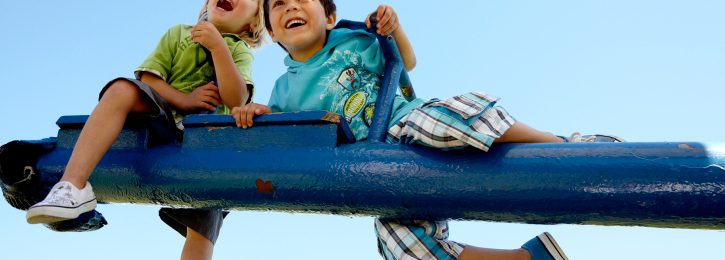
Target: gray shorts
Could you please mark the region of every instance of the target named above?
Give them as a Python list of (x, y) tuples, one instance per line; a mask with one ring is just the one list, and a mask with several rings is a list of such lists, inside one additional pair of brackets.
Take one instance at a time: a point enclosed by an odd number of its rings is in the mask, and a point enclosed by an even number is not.
[(159, 215), (162, 221), (175, 230), (183, 236), (187, 236), (187, 227), (202, 235), (214, 244), (217, 239), (225, 217), (227, 216), (229, 212), (218, 209), (185, 209), (163, 208), (159, 210)]
[(174, 118), (170, 104), (157, 92), (148, 85), (139, 80), (123, 77), (112, 80), (103, 87), (99, 95), (99, 101), (108, 89), (108, 88), (118, 81), (126, 81), (133, 84), (140, 90), (143, 95), (145, 100), (149, 103), (151, 110), (150, 112), (142, 114), (133, 114), (133, 116), (140, 117), (152, 117), (161, 118), (164, 120), (148, 120), (149, 126), (158, 139), (163, 143), (167, 143), (175, 141), (181, 141), (183, 137), (183, 130), (177, 126)]
[[(162, 208), (159, 212), (159, 216), (164, 222), (183, 236), (186, 236), (187, 227), (197, 232), (207, 238), (213, 243), (215, 243), (224, 219), (228, 212), (217, 209), (184, 209)], [(183, 134), (183, 131), (177, 127), (172, 113), (171, 106), (164, 100), (162, 96), (148, 85), (136, 79), (124, 78), (118, 78), (109, 82), (101, 91), (99, 95), (99, 100), (110, 86), (114, 83), (120, 80), (124, 80), (133, 84), (139, 88), (150, 105), (152, 110), (148, 115), (158, 117), (164, 118), (162, 125), (151, 125), (152, 128), (162, 128), (166, 130), (156, 130), (156, 132), (163, 133), (174, 136), (166, 138), (174, 138), (180, 141)]]

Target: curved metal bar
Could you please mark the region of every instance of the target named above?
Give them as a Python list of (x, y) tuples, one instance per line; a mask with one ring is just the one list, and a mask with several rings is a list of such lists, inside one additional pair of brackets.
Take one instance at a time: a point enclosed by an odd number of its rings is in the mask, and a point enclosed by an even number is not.
[[(394, 100), (396, 93), (397, 87), (401, 85), (401, 91), (410, 100), (414, 99), (414, 95), (412, 91), (412, 85), (405, 69), (396, 43), (393, 37), (377, 35), (374, 31), (368, 30), (367, 26), (361, 22), (355, 22), (347, 20), (342, 20), (337, 24), (336, 28), (346, 28), (354, 30), (364, 30), (376, 34), (385, 59), (385, 73), (382, 80), (376, 103), (376, 108), (374, 112), (368, 136), (368, 142), (376, 143), (381, 143), (386, 142), (388, 125), (391, 117)], [(400, 84), (403, 79), (403, 85)]]

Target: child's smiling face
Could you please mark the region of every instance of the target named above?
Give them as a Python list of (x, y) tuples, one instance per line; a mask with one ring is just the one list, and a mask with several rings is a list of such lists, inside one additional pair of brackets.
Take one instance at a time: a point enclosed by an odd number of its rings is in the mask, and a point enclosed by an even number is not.
[(249, 26), (254, 22), (258, 13), (258, 2), (263, 0), (209, 0), (206, 6), (210, 22), (215, 25), (220, 32), (227, 33), (239, 34), (245, 31), (249, 30)]
[(325, 10), (319, 1), (313, 0), (269, 0), (268, 4), (270, 26), (271, 30), (269, 33), (273, 40), (283, 45), (294, 59), (300, 61), (305, 61), (324, 46), (326, 39), (326, 32), (334, 28), (336, 16), (333, 12), (329, 17), (325, 15)]

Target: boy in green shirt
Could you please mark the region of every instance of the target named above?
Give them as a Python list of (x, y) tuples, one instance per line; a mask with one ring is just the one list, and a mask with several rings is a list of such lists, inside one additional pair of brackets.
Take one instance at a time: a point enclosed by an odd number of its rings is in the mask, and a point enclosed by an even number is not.
[[(92, 171), (117, 138), (128, 115), (134, 113), (157, 115), (165, 119), (169, 127), (180, 133), (183, 128), (181, 121), (184, 115), (205, 110), (227, 115), (232, 107), (243, 105), (251, 100), (253, 85), (251, 77), (252, 56), (250, 48), (260, 46), (264, 30), (264, 22), (262, 12), (262, 0), (206, 0), (199, 15), (199, 23), (194, 26), (178, 25), (171, 28), (161, 39), (157, 47), (135, 72), (136, 78), (117, 78), (108, 83), (101, 91), (98, 104), (89, 117), (77, 141), (61, 180), (54, 186), (44, 200), (30, 207), (27, 213), (27, 223), (50, 223), (77, 218), (80, 214), (96, 209), (96, 199), (91, 186), (87, 181)], [(220, 210), (162, 209), (160, 213), (161, 219), (187, 238), (182, 257), (192, 259), (210, 259), (225, 213)]]

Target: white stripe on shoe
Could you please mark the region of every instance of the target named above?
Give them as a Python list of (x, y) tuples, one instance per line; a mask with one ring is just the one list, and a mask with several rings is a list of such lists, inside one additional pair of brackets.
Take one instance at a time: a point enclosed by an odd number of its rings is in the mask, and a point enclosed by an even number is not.
[(92, 190), (92, 187), (88, 181), (83, 189), (76, 188), (72, 183), (65, 181), (60, 181), (53, 186), (44, 200), (35, 204), (28, 209), (26, 216), (26, 221), (31, 224), (46, 223), (52, 223), (77, 218), (82, 214), (91, 211), (95, 208), (97, 203), (96, 198)]
[(63, 221), (77, 218), (82, 214), (94, 210), (98, 204), (95, 198), (74, 207), (68, 207), (52, 205), (33, 206), (27, 211), (26, 218), (28, 224), (45, 224)]
[(538, 236), (539, 239), (553, 258), (553, 259), (558, 260), (568, 260), (568, 258), (558, 244), (554, 239), (548, 232), (544, 232)]

